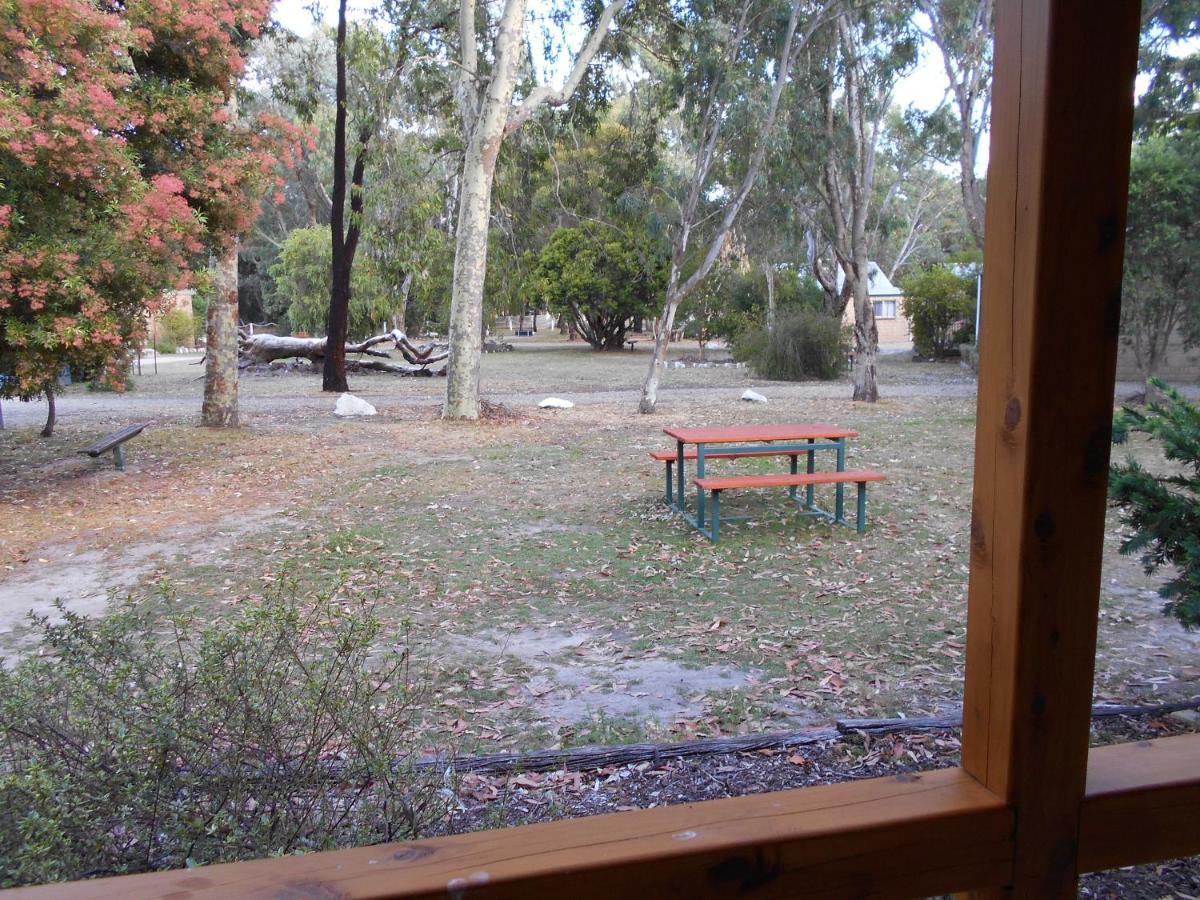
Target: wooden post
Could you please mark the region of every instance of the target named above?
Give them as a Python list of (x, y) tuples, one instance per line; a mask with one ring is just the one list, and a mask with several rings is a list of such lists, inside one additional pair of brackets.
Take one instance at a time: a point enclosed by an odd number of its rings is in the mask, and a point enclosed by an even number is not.
[(1139, 3), (1086, 0), (998, 0), (983, 294), (990, 324), (981, 345), (964, 716), (963, 766), (1017, 812), (1012, 894), (1039, 898), (1075, 896), (1080, 807), (1084, 795), (1118, 328), (1134, 79), (1139, 31)]

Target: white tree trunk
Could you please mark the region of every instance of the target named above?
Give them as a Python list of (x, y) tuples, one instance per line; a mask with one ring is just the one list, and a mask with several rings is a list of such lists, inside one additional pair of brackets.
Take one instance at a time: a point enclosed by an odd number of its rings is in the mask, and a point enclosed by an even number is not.
[(766, 279), (767, 297), (766, 327), (768, 332), (774, 332), (776, 321), (775, 273), (773, 266), (769, 263), (764, 263), (764, 272)]
[(208, 307), (206, 318), (206, 364), (204, 397), (202, 406), (201, 425), (212, 427), (236, 427), (239, 423), (238, 394), (238, 242), (235, 238), (223, 255), (214, 263), (214, 295)]
[(574, 92), (600, 46), (616, 13), (625, 5), (626, 0), (612, 0), (603, 11), (562, 86), (554, 89), (539, 85), (516, 110), (510, 108), (521, 56), (526, 0), (506, 0), (493, 47), (494, 64), (481, 110), (475, 118), (468, 83), (476, 76), (475, 0), (460, 0), (459, 21), (462, 43), (458, 98), (465, 134), (469, 134), (464, 162), (459, 207), (449, 335), (450, 357), (443, 417), (453, 419), (477, 419), (479, 414), (483, 295), (486, 272), (491, 192), (496, 162), (504, 137), (528, 119), (541, 104), (563, 104)]

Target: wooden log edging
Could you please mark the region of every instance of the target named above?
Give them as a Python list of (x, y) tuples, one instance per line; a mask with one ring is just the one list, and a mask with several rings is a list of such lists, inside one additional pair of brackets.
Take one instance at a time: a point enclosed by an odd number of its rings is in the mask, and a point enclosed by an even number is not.
[(444, 768), (463, 774), (506, 774), (518, 772), (577, 771), (596, 769), (611, 765), (629, 765), (643, 762), (658, 763), (665, 760), (690, 756), (789, 748), (836, 740), (842, 737), (834, 727), (799, 731), (723, 737), (663, 744), (643, 743), (515, 753), (505, 753), (474, 756), (423, 758), (417, 762), (417, 768)]
[[(511, 774), (520, 772), (585, 771), (616, 765), (630, 765), (646, 762), (657, 764), (667, 760), (695, 756), (790, 748), (838, 740), (855, 733), (877, 735), (961, 729), (962, 719), (960, 712), (943, 716), (881, 719), (837, 719), (833, 728), (722, 737), (671, 743), (646, 743), (585, 747), (569, 749), (453, 757), (424, 757), (416, 763), (417, 768), (451, 770), (460, 774)], [(1200, 709), (1200, 696), (1188, 700), (1147, 706), (1100, 704), (1093, 707), (1092, 718), (1159, 715), (1183, 710)]]
[[(875, 719), (837, 719), (835, 724), (839, 734), (862, 733), (876, 735), (895, 733), (950, 730), (962, 727), (962, 716), (960, 712), (934, 717)], [(1200, 696), (1187, 700), (1146, 706), (1132, 705), (1098, 704), (1092, 707), (1092, 719), (1120, 716), (1139, 716), (1160, 715), (1178, 711), (1200, 709)]]

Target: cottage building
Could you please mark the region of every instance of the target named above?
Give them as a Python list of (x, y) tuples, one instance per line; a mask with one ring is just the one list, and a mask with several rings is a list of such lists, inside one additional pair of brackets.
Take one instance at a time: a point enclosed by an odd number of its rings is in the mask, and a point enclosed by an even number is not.
[[(873, 304), (879, 335), (879, 344), (884, 346), (910, 343), (912, 339), (910, 323), (903, 311), (903, 292), (893, 284), (876, 262), (868, 262), (868, 292)], [(844, 324), (851, 327), (854, 322), (854, 312), (852, 304), (847, 304), (843, 319)], [(844, 284), (844, 274), (838, 269), (837, 287), (840, 292)]]

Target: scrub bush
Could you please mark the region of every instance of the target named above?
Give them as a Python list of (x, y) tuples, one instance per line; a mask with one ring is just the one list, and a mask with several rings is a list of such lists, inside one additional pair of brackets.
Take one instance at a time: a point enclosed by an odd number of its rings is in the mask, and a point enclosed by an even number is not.
[(369, 602), (345, 600), (332, 593), (302, 600), (287, 585), (267, 597), (245, 602), (234, 614), (203, 627), (187, 614), (128, 601), (109, 616), (90, 620), (60, 607), (61, 622), (35, 619), (43, 641), (37, 653), (0, 672), (0, 887), (178, 867), (404, 839), (420, 835), (442, 815), (439, 784), (415, 770), (411, 723), (417, 708), (405, 633), (397, 644)]

